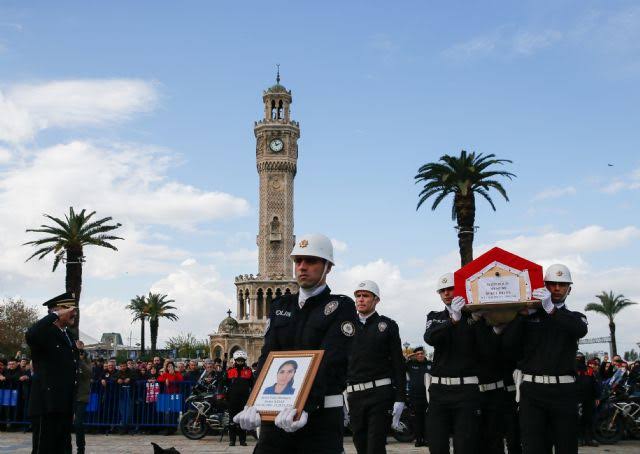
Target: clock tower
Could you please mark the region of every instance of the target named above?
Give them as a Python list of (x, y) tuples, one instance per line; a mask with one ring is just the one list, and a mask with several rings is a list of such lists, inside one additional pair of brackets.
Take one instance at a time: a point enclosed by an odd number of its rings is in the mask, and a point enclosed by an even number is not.
[(298, 292), (298, 286), (293, 273), (293, 264), (290, 255), (295, 243), (294, 230), (294, 179), (297, 171), (298, 141), (300, 134), (299, 123), (291, 119), (292, 94), (280, 82), (280, 75), (278, 70), (276, 84), (263, 91), (262, 97), (264, 117), (253, 124), (256, 141), (256, 161), (259, 180), (259, 220), (256, 240), (258, 248), (258, 271), (256, 275), (246, 274), (235, 277), (237, 300), (236, 320), (230, 315), (220, 323), (217, 333), (210, 335), (212, 357), (231, 356), (235, 350), (242, 349), (248, 353), (250, 362), (257, 360), (264, 341), (264, 334), (272, 300), (283, 294)]

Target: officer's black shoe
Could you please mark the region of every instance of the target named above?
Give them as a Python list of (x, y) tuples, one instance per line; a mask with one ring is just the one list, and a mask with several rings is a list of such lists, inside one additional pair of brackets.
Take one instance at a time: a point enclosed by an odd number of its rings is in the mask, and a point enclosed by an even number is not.
[(427, 445), (423, 439), (417, 439), (414, 446), (417, 447), (422, 447)]
[(240, 446), (247, 446), (247, 445), (246, 441), (240, 441)]
[(229, 446), (235, 446), (235, 441), (230, 441), (229, 444)]
[(593, 440), (587, 440), (584, 444), (586, 445), (584, 446), (598, 447), (599, 445), (600, 444), (596, 441), (592, 439)]

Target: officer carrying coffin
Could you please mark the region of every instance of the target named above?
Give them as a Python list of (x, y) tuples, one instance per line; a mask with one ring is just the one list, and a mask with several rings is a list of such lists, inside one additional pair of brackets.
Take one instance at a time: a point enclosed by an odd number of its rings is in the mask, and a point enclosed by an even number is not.
[(233, 419), (245, 430), (252, 430), (260, 427), (260, 437), (253, 453), (258, 454), (270, 453), (339, 454), (343, 452), (343, 393), (346, 383), (348, 352), (355, 333), (357, 316), (353, 300), (347, 296), (332, 294), (326, 283), (326, 277), (334, 264), (333, 247), (329, 238), (320, 234), (308, 234), (300, 237), (291, 254), (294, 263), (296, 279), (300, 288), (297, 294), (286, 294), (273, 301), (270, 310), (264, 344), (259, 361), (258, 370), (262, 368), (270, 351), (311, 350), (324, 350), (324, 354), (302, 413), (298, 416), (295, 407), (284, 408), (277, 416), (274, 423), (261, 423), (261, 418), (255, 407), (247, 407)]
[(542, 307), (538, 309), (524, 309), (523, 313), (505, 327), (503, 333), (503, 344), (506, 350), (518, 358), (517, 380), (521, 437), (524, 454), (537, 454), (549, 451), (549, 443), (553, 444), (556, 454), (576, 454), (578, 450), (578, 391), (575, 374), (578, 340), (587, 334), (587, 319), (582, 313), (570, 311), (566, 306), (565, 301), (571, 291), (572, 277), (566, 265), (554, 264), (547, 269), (544, 277), (545, 287), (532, 291), (533, 298), (542, 301)]
[(378, 313), (375, 308), (380, 301), (380, 289), (374, 281), (364, 280), (358, 284), (354, 293), (358, 315), (353, 343), (351, 347), (347, 377), (347, 389), (349, 412), (354, 445), (359, 454), (371, 454), (386, 453), (386, 437), (390, 423), (395, 430), (399, 428), (400, 417), (404, 408), (406, 381), (405, 362), (403, 357), (398, 325), (391, 319)]

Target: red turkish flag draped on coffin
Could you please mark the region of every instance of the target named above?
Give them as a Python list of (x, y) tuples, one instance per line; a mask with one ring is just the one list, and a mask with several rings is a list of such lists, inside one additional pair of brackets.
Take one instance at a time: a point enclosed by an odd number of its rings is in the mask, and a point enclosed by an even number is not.
[(488, 322), (493, 325), (510, 322), (521, 308), (536, 303), (530, 298), (533, 290), (544, 286), (542, 266), (500, 248), (494, 247), (454, 273), (454, 294), (465, 298), (467, 302), (464, 310), (471, 311), (482, 310)]

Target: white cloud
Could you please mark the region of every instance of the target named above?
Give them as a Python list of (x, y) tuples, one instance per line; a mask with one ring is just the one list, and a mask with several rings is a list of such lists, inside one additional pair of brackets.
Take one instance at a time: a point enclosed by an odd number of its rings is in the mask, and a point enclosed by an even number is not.
[(12, 157), (12, 153), (7, 149), (0, 147), (0, 165), (8, 163), (11, 159)]
[(550, 188), (542, 191), (534, 195), (533, 200), (536, 201), (546, 200), (560, 198), (566, 196), (571, 196), (576, 194), (576, 189), (572, 186), (567, 186), (569, 187)]
[(562, 33), (556, 30), (547, 29), (543, 30), (522, 30), (510, 31), (503, 27), (488, 34), (476, 36), (466, 41), (459, 43), (453, 45), (443, 51), (443, 56), (456, 60), (464, 60), (481, 58), (495, 55), (504, 56), (528, 56), (533, 54), (560, 41), (563, 37)]
[(333, 247), (335, 251), (340, 253), (345, 252), (348, 248), (347, 243), (344, 242), (339, 240), (335, 239), (332, 238), (331, 240)]
[(544, 30), (534, 33), (526, 31), (516, 33), (512, 40), (511, 45), (514, 52), (518, 54), (529, 55), (537, 51), (550, 46), (562, 39), (562, 33), (555, 30)]
[(626, 190), (635, 190), (640, 189), (640, 168), (638, 168), (626, 175), (623, 175), (614, 179), (614, 180), (602, 187), (601, 191), (607, 194), (615, 194), (621, 191)]
[(156, 105), (158, 97), (155, 84), (140, 80), (130, 79), (105, 79), (101, 80), (72, 80), (54, 81), (37, 84), (23, 84), (10, 87), (4, 93), (0, 91), (0, 141), (16, 144), (32, 140), (39, 131), (52, 128), (69, 128), (81, 126), (102, 126), (129, 119), (133, 114), (150, 111)]

